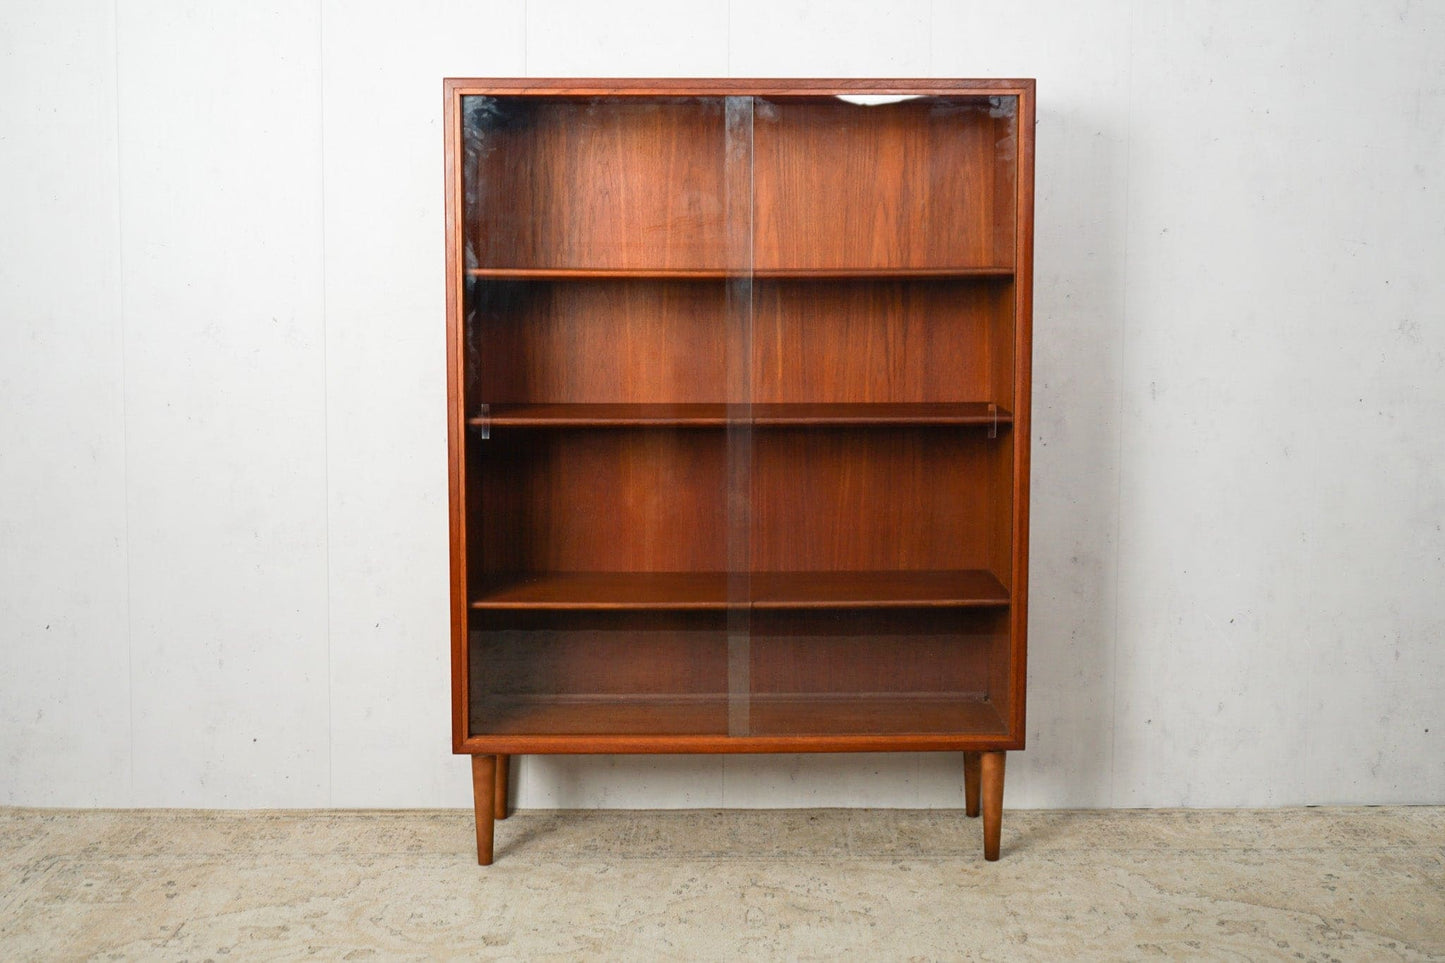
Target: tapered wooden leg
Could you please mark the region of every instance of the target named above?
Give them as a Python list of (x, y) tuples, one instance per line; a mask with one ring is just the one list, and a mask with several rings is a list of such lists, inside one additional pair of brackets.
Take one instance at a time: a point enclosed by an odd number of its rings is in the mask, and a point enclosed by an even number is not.
[(473, 781), (478, 861), (478, 865), (490, 865), (493, 860), (494, 813), (497, 760), (496, 755), (472, 755)]
[(979, 752), (964, 752), (964, 759), (965, 801), (966, 815), (970, 817), (977, 817), (980, 813), (980, 771), (981, 761)]
[(1005, 765), (1005, 752), (993, 751), (981, 753), (981, 796), (984, 837), (984, 856), (987, 861), (996, 861), (999, 857)]
[(494, 818), (498, 820), (507, 818), (509, 813), (508, 804), (510, 756), (506, 755), (496, 755), (496, 766), (494, 804)]

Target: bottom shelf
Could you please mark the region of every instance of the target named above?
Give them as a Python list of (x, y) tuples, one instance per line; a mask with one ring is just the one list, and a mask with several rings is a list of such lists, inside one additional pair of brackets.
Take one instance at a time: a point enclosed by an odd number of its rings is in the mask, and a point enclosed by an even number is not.
[(471, 705), (471, 735), (657, 735), (806, 736), (821, 735), (910, 735), (935, 734), (1002, 735), (1008, 730), (994, 703), (975, 695), (939, 693), (853, 693), (845, 694), (768, 694), (730, 700), (724, 695), (653, 695), (599, 696), (583, 695), (483, 696)]

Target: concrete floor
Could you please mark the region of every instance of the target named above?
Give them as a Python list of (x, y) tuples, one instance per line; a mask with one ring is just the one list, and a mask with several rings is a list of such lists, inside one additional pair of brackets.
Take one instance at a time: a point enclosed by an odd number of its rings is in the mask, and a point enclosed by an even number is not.
[(497, 826), (497, 864), (475, 866), (470, 813), (459, 812), (264, 812), (0, 810), (0, 960), (59, 959), (501, 959), (989, 959), (1030, 960), (1164, 958), (1330, 960), (1445, 959), (1445, 807), (1245, 811), (1005, 812), (1002, 862), (982, 862), (980, 822), (949, 811), (849, 810), (519, 813)]

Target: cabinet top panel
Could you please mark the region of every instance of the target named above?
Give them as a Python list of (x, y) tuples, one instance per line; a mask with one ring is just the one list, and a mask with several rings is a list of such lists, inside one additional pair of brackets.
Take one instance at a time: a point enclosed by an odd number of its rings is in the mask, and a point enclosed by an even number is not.
[(476, 94), (558, 96), (763, 96), (772, 97), (859, 94), (940, 96), (984, 96), (1032, 94), (1036, 85), (1033, 78), (993, 79), (915, 78), (911, 79), (809, 79), (667, 78), (647, 79), (625, 78), (448, 78), (443, 82), (447, 96)]

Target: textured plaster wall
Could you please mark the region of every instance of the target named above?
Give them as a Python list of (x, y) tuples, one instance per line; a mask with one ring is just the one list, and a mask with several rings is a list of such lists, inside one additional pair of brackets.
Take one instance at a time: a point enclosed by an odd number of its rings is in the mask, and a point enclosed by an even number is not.
[[(963, 2), (364, 3), (28, 2), (0, 6), (0, 804), (201, 806), (439, 806), (468, 802), (467, 767), (448, 753), (447, 620), (440, 78), (447, 75), (1037, 76), (1039, 94), (1030, 750), (1009, 759), (1010, 806), (1207, 806), (1445, 801), (1445, 5), (1402, 2)], [(959, 806), (960, 760), (944, 756), (525, 759), (518, 774), (521, 806)]]

